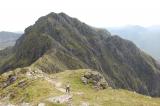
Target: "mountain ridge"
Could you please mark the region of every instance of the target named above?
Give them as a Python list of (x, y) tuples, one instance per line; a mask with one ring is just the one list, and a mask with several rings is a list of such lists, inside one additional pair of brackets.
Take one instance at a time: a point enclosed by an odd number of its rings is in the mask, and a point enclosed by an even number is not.
[[(99, 75), (101, 74), (97, 72), (90, 69), (67, 70), (58, 73), (52, 74), (47, 74), (36, 68), (29, 66), (30, 67), (19, 68), (15, 70), (8, 72), (5, 73), (0, 76), (0, 105), (5, 106), (10, 106), (8, 105), (17, 106), (22, 106), (26, 105), (33, 106), (43, 105), (50, 106), (68, 106), (68, 104), (75, 106), (87, 105), (87, 106), (91, 105), (106, 106), (106, 105), (113, 106), (125, 106), (138, 106), (140, 105), (159, 106), (160, 103), (159, 98), (152, 98), (152, 97), (139, 94), (137, 92), (133, 92), (121, 89), (114, 89), (110, 87), (108, 87), (105, 89), (99, 89), (95, 88), (93, 82), (88, 82), (90, 83), (84, 84), (82, 81), (82, 76), (92, 75), (94, 72), (94, 75)], [(68, 81), (69, 82), (71, 86), (71, 90), (70, 94), (66, 94), (65, 89), (65, 85)], [(11, 76), (15, 79), (12, 83), (8, 82), (10, 79), (7, 77)], [(92, 78), (96, 77), (97, 76), (88, 76)]]
[(38, 68), (47, 73), (54, 73), (69, 69), (84, 69), (88, 68), (97, 70), (103, 74), (107, 81), (110, 86), (114, 88), (121, 88), (137, 92), (142, 94), (154, 96), (160, 96), (160, 85), (157, 80), (160, 80), (160, 68), (156, 65), (156, 61), (151, 57), (143, 52), (134, 44), (130, 41), (121, 38), (117, 36), (112, 36), (107, 30), (91, 27), (75, 18), (70, 17), (62, 12), (58, 14), (53, 12), (49, 14), (38, 19), (35, 24), (25, 29), (25, 33), (18, 39), (15, 45), (12, 49), (12, 53), (4, 57), (0, 55), (0, 59), (1, 58), (5, 60), (0, 63), (0, 71), (1, 73), (21, 67), (30, 66), (30, 65)]
[(160, 26), (156, 26), (146, 27), (139, 26), (129, 25), (131, 26), (120, 27), (116, 27), (106, 28), (113, 34), (117, 34), (122, 37), (124, 38), (132, 41), (139, 47), (149, 54), (153, 56), (154, 58), (159, 59), (160, 57), (160, 53), (159, 48), (160, 50), (159, 45), (158, 47), (160, 36), (159, 38), (160, 33), (159, 28), (160, 30)]

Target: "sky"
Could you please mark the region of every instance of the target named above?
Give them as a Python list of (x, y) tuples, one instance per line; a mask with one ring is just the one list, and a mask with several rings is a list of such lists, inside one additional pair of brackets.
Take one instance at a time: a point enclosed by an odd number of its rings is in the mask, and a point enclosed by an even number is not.
[(73, 17), (75, 17), (84, 22), (92, 26), (103, 28), (110, 27), (116, 27), (130, 25), (138, 25), (146, 27), (156, 25), (160, 25), (160, 0), (0, 0), (0, 31), (22, 31), (27, 27), (30, 25), (34, 24), (35, 21), (40, 17), (50, 13), (51, 12), (57, 12), (55, 13), (63, 12)]

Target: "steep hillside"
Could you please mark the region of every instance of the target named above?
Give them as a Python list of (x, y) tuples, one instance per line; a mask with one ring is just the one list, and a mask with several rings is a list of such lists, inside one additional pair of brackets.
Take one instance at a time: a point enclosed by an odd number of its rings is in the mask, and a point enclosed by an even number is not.
[(14, 45), (16, 41), (21, 35), (22, 34), (9, 32), (2, 31), (1, 33), (0, 31), (0, 50), (10, 46), (14, 46)]
[[(81, 76), (86, 75), (84, 74), (92, 71), (90, 69), (68, 70), (55, 74), (47, 74), (42, 72), (42, 71), (32, 67), (25, 67), (25, 68), (14, 70), (15, 71), (5, 73), (0, 76), (0, 105), (7, 106), (39, 106), (43, 105), (50, 106), (66, 106), (70, 105), (75, 106), (125, 106), (159, 106), (160, 102), (160, 99), (141, 95), (135, 92), (131, 92), (126, 90), (118, 89), (112, 89), (110, 86), (106, 89), (102, 89), (96, 90), (98, 89), (94, 88), (92, 84), (86, 84), (82, 83), (81, 78)], [(65, 83), (66, 85), (68, 81), (69, 82), (71, 86), (71, 93), (69, 94), (65, 93)], [(15, 80), (9, 84), (9, 76), (13, 76), (11, 78)], [(4, 88), (3, 85), (7, 85)]]
[(116, 34), (126, 39), (133, 41), (135, 44), (146, 52), (150, 54), (155, 57), (155, 58), (160, 59), (160, 49), (159, 45), (160, 33), (160, 26), (145, 27), (137, 26), (125, 26), (127, 27), (122, 27), (114, 28), (116, 27), (110, 28), (107, 29), (113, 34)]
[(0, 71), (1, 73), (17, 68), (31, 65), (42, 70), (47, 73), (53, 73), (61, 71), (68, 69), (81, 69), (86, 68), (95, 69), (102, 73), (110, 86), (114, 88), (121, 88), (130, 90), (138, 92), (142, 94), (154, 96), (160, 96), (160, 86), (159, 82), (160, 78), (160, 69), (153, 58), (147, 55), (139, 49), (131, 42), (123, 39), (117, 36), (113, 36), (107, 31), (103, 29), (100, 29), (89, 26), (81, 22), (77, 19), (70, 17), (63, 13), (55, 14), (57, 13), (51, 13), (46, 16), (44, 16), (38, 19), (35, 24), (27, 28), (23, 36), (19, 38), (15, 46), (11, 49), (12, 53), (9, 53), (4, 56), (1, 56), (2, 60), (0, 64)]

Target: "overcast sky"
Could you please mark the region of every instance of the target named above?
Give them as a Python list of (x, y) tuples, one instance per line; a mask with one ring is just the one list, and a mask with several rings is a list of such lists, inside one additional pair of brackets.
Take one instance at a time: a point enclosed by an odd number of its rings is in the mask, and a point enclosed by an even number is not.
[(138, 25), (145, 26), (160, 25), (160, 0), (0, 0), (0, 31), (4, 30), (7, 31), (22, 31), (28, 26), (34, 24), (34, 23), (38, 18), (51, 12), (57, 12), (55, 13), (64, 12), (73, 17), (75, 17), (88, 24), (97, 27), (113, 27), (129, 25)]

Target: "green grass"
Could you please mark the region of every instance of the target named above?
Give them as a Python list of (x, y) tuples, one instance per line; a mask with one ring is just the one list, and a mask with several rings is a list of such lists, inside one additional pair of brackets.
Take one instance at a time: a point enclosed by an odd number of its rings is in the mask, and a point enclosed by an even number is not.
[(75, 71), (67, 71), (56, 74), (56, 75), (62, 82), (67, 83), (65, 82), (70, 82), (71, 86), (72, 93), (73, 92), (81, 92), (85, 93), (83, 95), (79, 95), (73, 94), (73, 104), (78, 106), (79, 104), (80, 106), (81, 101), (86, 102), (87, 102), (92, 106), (98, 105), (99, 106), (159, 106), (160, 104), (160, 99), (158, 98), (153, 98), (129, 91), (120, 89), (114, 89), (110, 88), (103, 90), (97, 91), (94, 89), (93, 89), (91, 85), (84, 85), (80, 80), (81, 75), (83, 75), (86, 70), (77, 70)]
[(46, 106), (67, 106), (64, 104), (55, 103), (49, 102), (45, 102)]
[[(47, 81), (42, 78), (32, 79), (26, 78), (25, 75), (20, 75), (16, 81), (12, 84), (5, 88), (4, 89), (0, 88), (0, 95), (6, 96), (10, 94), (12, 96), (9, 96), (9, 100), (10, 102), (16, 104), (14, 103), (26, 102), (37, 103), (51, 96), (55, 96), (63, 94), (62, 93), (56, 90), (53, 85), (52, 85)], [(18, 83), (22, 80), (26, 82), (25, 86), (22, 87), (18, 86)], [(6, 79), (2, 77), (8, 77), (6, 76), (8, 75), (5, 75), (1, 76), (1, 81), (4, 80)]]
[[(55, 74), (51, 74), (47, 77), (51, 78), (55, 78), (64, 85), (65, 88), (65, 85), (68, 81), (71, 85), (71, 93), (73, 96), (72, 100), (72, 104), (75, 106), (79, 106), (82, 102), (85, 102), (90, 104), (90, 106), (159, 106), (160, 104), (160, 99), (158, 98), (153, 98), (148, 96), (140, 95), (140, 94), (125, 90), (119, 89), (114, 89), (110, 88), (110, 87), (104, 90), (100, 90), (98, 91), (93, 88), (91, 84), (87, 85), (85, 85), (81, 82), (80, 77), (89, 69), (81, 69), (77, 70), (66, 70), (66, 71)], [(26, 78), (24, 72), (20, 71), (22, 72), (14, 72), (15, 74), (19, 75), (18, 80), (9, 86), (4, 89), (0, 89), (0, 95), (3, 95), (14, 94), (9, 100), (11, 103), (30, 102), (36, 105), (37, 104), (41, 102), (46, 104), (46, 106), (66, 106), (66, 104), (57, 104), (46, 101), (47, 98), (65, 94), (55, 89), (55, 86), (54, 86), (42, 78), (34, 79), (30, 79)], [(22, 88), (18, 87), (18, 83), (22, 80), (26, 80), (27, 84), (26, 86)], [(13, 72), (8, 72), (8, 74), (5, 74), (1, 75), (0, 80), (1, 81), (5, 80), (7, 76)], [(84, 94), (77, 94), (78, 92), (82, 93)]]

